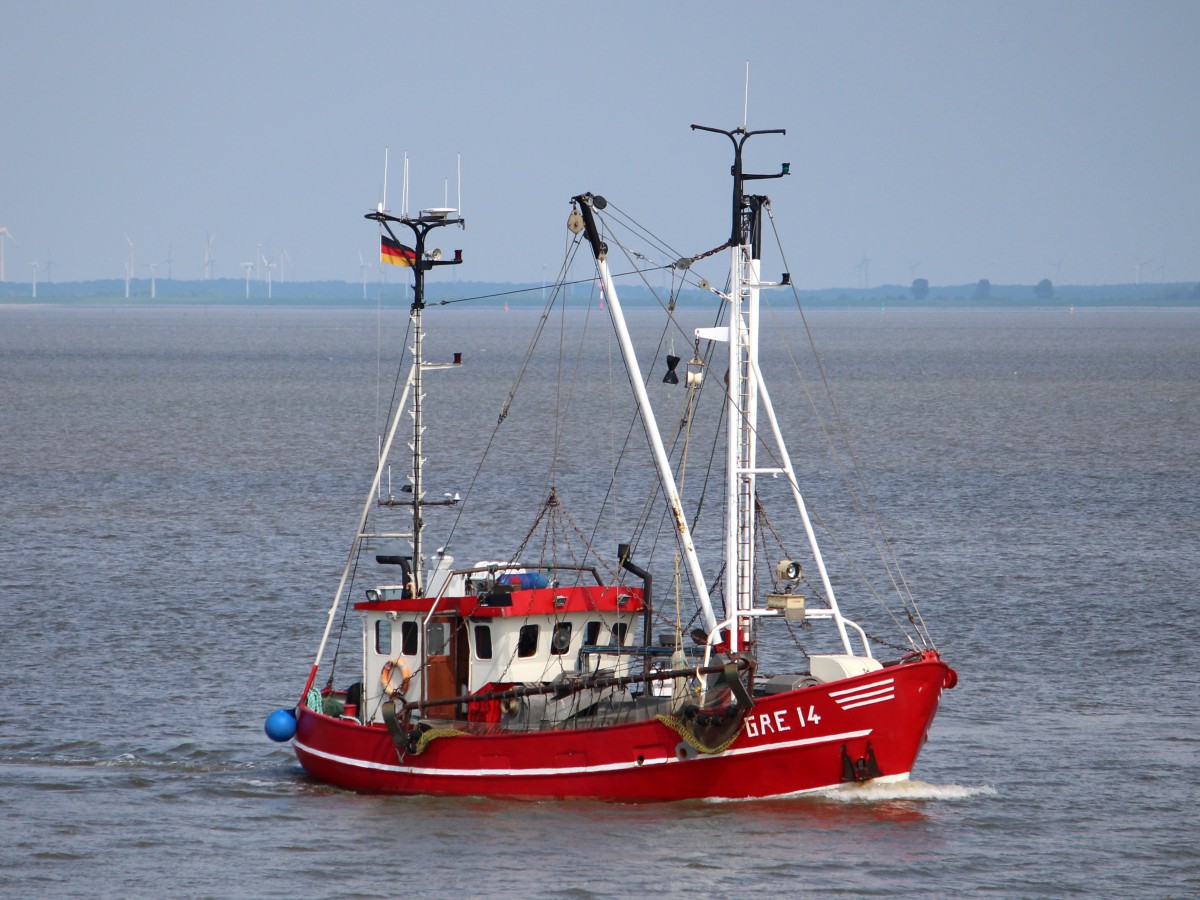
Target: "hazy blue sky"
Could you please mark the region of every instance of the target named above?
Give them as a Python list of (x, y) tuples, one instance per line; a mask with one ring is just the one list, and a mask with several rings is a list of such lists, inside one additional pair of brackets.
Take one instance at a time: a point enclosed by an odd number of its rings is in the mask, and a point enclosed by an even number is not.
[(0, 220), (21, 244), (7, 246), (7, 280), (30, 280), (30, 260), (54, 259), (54, 280), (122, 277), (132, 237), (140, 276), (172, 254), (174, 278), (200, 278), (206, 234), (213, 233), (216, 276), (238, 278), (260, 244), (269, 258), (288, 250), (287, 279), (359, 279), (359, 254), (376, 259), (376, 227), (360, 217), (380, 199), (384, 148), (393, 156), (388, 206), (399, 208), (400, 155), (411, 155), (411, 208), (440, 204), (460, 152), (465, 230), (441, 242), (466, 251), (461, 280), (537, 281), (557, 267), (572, 193), (598, 192), (695, 253), (724, 239), (728, 214), (728, 141), (688, 130), (693, 122), (729, 128), (743, 123), (745, 61), (750, 61), (749, 127), (788, 129), (786, 138), (752, 141), (749, 165), (764, 172), (790, 160), (793, 176), (767, 183), (800, 287), (855, 286), (868, 256), (870, 282), (995, 283), (1108, 283), (1144, 280), (1200, 280), (1200, 2), (753, 2), (273, 2), (37, 2), (0, 4), (0, 122)]

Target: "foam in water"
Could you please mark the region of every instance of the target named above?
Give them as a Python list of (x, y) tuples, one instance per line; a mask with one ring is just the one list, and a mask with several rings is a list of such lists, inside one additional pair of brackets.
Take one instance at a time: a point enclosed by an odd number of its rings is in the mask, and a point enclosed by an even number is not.
[(896, 781), (875, 781), (867, 783), (850, 785), (819, 792), (821, 798), (844, 803), (873, 803), (898, 800), (961, 800), (979, 796), (996, 796), (996, 790), (989, 786), (935, 785), (917, 780), (904, 779)]

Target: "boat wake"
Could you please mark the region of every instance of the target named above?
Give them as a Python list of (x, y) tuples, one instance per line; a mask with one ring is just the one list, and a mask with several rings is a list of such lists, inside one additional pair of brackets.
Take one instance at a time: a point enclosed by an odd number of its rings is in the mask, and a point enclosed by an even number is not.
[(996, 790), (990, 786), (937, 785), (917, 780), (906, 780), (890, 782), (875, 782), (851, 785), (820, 792), (816, 796), (829, 801), (852, 804), (857, 803), (869, 804), (900, 800), (958, 801), (983, 796), (996, 796)]

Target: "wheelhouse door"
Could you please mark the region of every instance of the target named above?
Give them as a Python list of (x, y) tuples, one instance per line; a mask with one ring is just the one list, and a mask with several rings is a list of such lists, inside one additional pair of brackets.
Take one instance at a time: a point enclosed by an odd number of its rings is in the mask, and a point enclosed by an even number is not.
[[(459, 640), (455, 618), (433, 618), (426, 627), (425, 643), (425, 698), (427, 702), (441, 698), (457, 696), (460, 692), (457, 675), (458, 648)], [(427, 707), (427, 716), (431, 718), (457, 718), (457, 710), (452, 704)]]

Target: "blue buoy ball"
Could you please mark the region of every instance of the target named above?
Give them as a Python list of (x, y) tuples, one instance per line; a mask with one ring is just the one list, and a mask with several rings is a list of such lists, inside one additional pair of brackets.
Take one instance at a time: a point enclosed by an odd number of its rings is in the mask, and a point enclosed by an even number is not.
[(290, 709), (276, 709), (266, 719), (264, 725), (265, 734), (274, 742), (285, 742), (290, 740), (295, 736), (297, 725), (295, 715)]

